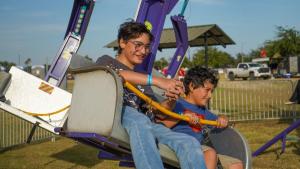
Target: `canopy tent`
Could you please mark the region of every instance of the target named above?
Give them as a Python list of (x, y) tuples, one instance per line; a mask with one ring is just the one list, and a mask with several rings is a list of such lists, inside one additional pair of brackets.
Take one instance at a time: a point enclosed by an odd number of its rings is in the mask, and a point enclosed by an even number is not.
[[(235, 43), (219, 26), (215, 24), (210, 24), (212, 25), (205, 25), (189, 26), (188, 29), (188, 35), (189, 45), (190, 47), (205, 46), (205, 38), (207, 39), (206, 41), (208, 46), (222, 45), (224, 47), (235, 44)], [(170, 48), (175, 48), (176, 46), (176, 41), (174, 32), (173, 28), (168, 28), (163, 30), (159, 46), (159, 49)], [(117, 50), (118, 46), (117, 41), (116, 39), (115, 41), (111, 42), (104, 47), (110, 48), (114, 48), (114, 50)]]
[[(205, 48), (205, 52), (206, 64), (205, 64), (207, 67), (207, 62), (208, 58), (207, 53), (207, 47), (210, 46), (215, 46), (220, 45), (224, 47), (235, 44), (235, 43), (218, 25), (214, 24), (209, 24), (211, 25), (205, 25), (189, 26), (188, 29), (188, 38), (189, 46), (191, 47), (204, 46)], [(160, 43), (158, 48), (161, 50), (161, 49), (170, 48), (176, 48), (176, 40), (173, 28), (166, 28), (168, 29), (164, 29), (161, 36)], [(110, 48), (114, 48), (112, 49), (116, 50), (118, 49), (118, 44), (116, 39), (115, 41), (111, 42), (104, 47)]]

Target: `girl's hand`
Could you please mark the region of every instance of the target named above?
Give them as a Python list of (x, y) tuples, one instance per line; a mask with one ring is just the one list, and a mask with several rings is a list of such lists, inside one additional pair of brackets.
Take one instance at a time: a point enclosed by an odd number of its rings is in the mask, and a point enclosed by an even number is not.
[(166, 95), (169, 99), (170, 100), (175, 100), (179, 98), (180, 96), (184, 94), (184, 89), (183, 84), (182, 82), (178, 80), (172, 79), (159, 78), (158, 80), (157, 78), (157, 87), (158, 87), (165, 90), (165, 97)]

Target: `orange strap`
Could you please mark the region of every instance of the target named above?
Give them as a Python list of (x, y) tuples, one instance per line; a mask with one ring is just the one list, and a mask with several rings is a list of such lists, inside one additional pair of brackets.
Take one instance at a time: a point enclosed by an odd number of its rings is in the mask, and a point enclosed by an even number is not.
[[(136, 88), (133, 85), (126, 81), (124, 84), (125, 88), (126, 87), (133, 92), (139, 97), (145, 101), (147, 103), (154, 107), (160, 111), (164, 114), (179, 120), (183, 120), (189, 122), (190, 120), (188, 116), (180, 115), (169, 110), (162, 106), (158, 103), (154, 101), (150, 98), (144, 94)], [(205, 120), (200, 118), (199, 121), (200, 124), (211, 125), (216, 126), (218, 125), (217, 121)]]

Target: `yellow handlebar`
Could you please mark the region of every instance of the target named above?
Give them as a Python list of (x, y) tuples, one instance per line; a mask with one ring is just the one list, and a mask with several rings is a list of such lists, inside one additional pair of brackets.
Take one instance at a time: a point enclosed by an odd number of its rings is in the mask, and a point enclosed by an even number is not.
[[(170, 111), (162, 106), (158, 103), (154, 101), (150, 98), (144, 94), (136, 88), (133, 85), (126, 81), (124, 84), (125, 88), (126, 87), (133, 92), (139, 97), (144, 100), (144, 101), (157, 109), (166, 115), (167, 115), (174, 118), (179, 120), (183, 120), (189, 122), (190, 120), (188, 116), (180, 115), (171, 111)], [(201, 124), (217, 126), (218, 125), (217, 121), (215, 121), (199, 119), (199, 123)]]

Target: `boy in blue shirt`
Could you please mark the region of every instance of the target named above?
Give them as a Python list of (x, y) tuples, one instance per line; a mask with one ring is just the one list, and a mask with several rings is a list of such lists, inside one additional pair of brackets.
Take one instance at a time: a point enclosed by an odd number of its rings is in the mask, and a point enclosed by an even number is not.
[[(216, 120), (218, 123), (217, 128), (225, 128), (228, 124), (228, 120), (226, 116), (218, 116), (209, 111), (206, 107), (212, 95), (213, 91), (217, 87), (218, 80), (212, 71), (208, 69), (197, 66), (188, 71), (183, 81), (184, 84), (186, 97), (178, 99), (173, 110), (174, 112), (185, 115), (190, 117), (191, 122), (179, 121), (175, 119), (165, 119), (161, 121), (163, 123), (174, 131), (190, 135), (194, 137), (201, 143), (204, 137), (203, 129), (202, 131), (201, 126), (198, 122), (199, 117), (206, 120)], [(203, 147), (205, 162), (208, 169), (215, 169), (217, 164), (217, 158), (216, 151), (209, 147), (205, 146)], [(230, 157), (221, 155), (219, 158), (223, 167), (231, 169), (242, 169), (243, 167), (242, 163), (240, 160)]]

